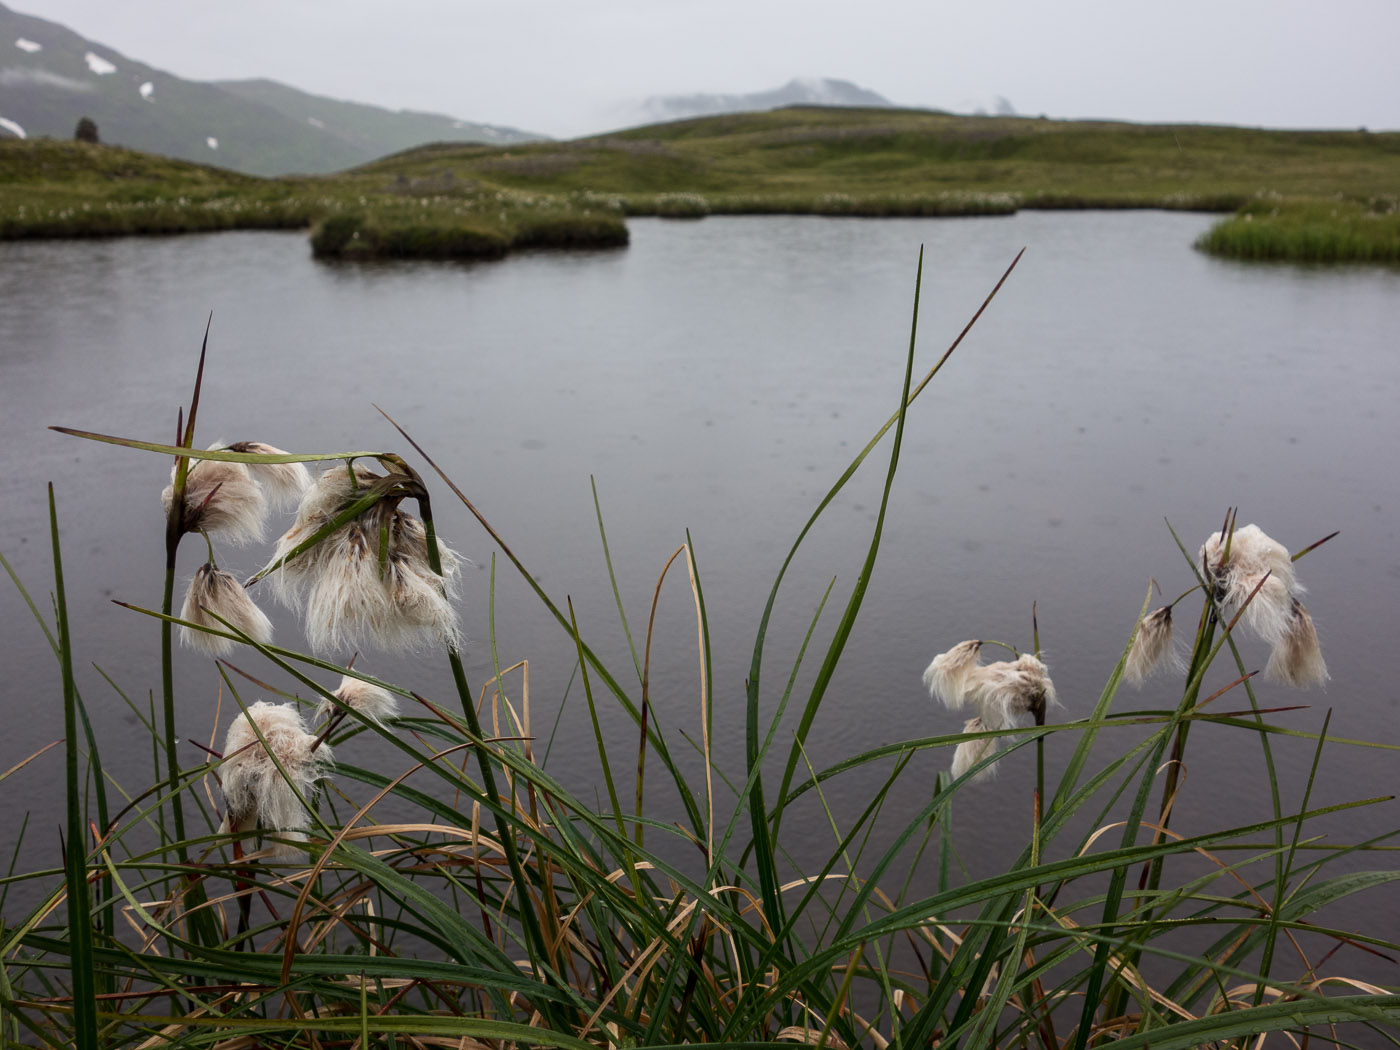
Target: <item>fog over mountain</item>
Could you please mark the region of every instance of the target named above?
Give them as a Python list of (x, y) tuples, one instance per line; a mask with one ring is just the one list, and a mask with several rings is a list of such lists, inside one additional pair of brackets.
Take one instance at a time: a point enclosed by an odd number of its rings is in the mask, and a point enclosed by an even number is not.
[(699, 93), (683, 95), (652, 96), (644, 100), (638, 108), (639, 118), (646, 122), (657, 122), (731, 112), (766, 110), (789, 105), (819, 105), (865, 107), (892, 107), (896, 104), (883, 96), (846, 80), (829, 78), (796, 78), (781, 86), (768, 90), (744, 94)]

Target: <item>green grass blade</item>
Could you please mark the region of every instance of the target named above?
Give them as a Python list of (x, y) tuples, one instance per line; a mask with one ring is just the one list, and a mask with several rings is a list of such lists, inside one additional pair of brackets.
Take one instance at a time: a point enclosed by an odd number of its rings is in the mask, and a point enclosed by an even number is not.
[(73, 663), (55, 498), (51, 483), (48, 492), (59, 650), (61, 659), (66, 763), (65, 783), (66, 799), (65, 873), (69, 937), (68, 963), (70, 968), (73, 1005), (74, 1043), (80, 1050), (96, 1050), (98, 1043), (93, 954), (93, 936), (86, 859), (87, 830), (81, 808), (80, 753), (78, 730), (78, 702)]
[(628, 644), (629, 651), (640, 684), (642, 677), (642, 668), (619, 588), (607, 536), (595, 479), (590, 474), (590, 483), (600, 539), (607, 571), (618, 612), (620, 622)]

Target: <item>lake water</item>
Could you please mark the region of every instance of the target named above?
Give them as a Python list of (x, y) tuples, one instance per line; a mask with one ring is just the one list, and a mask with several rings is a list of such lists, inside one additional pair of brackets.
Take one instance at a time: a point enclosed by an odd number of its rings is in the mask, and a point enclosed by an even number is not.
[[(910, 414), (882, 546), (862, 616), (812, 734), (815, 765), (885, 742), (955, 730), (961, 722), (925, 696), (919, 676), (933, 654), (971, 636), (1029, 645), (1032, 601), (1067, 719), (1091, 710), (1154, 576), (1173, 597), (1192, 579), (1163, 519), (1193, 552), (1231, 506), (1294, 550), (1338, 528), (1342, 534), (1299, 564), (1333, 678), (1325, 691), (1258, 685), (1264, 706), (1310, 705), (1274, 719), (1313, 732), (1331, 707), (1333, 735), (1400, 744), (1400, 708), (1390, 654), (1400, 602), (1396, 452), (1400, 442), (1400, 271), (1241, 265), (1209, 259), (1189, 247), (1210, 219), (1185, 213), (1025, 213), (1004, 219), (875, 221), (794, 217), (632, 221), (632, 246), (614, 252), (529, 254), (480, 265), (329, 266), (313, 261), (303, 234), (241, 233), (118, 241), (0, 244), (0, 548), (45, 609), (51, 579), (44, 483), (55, 483), (82, 686), (111, 768), (129, 791), (149, 783), (149, 742), (94, 663), (140, 703), (159, 685), (157, 627), (107, 600), (160, 604), (165, 459), (51, 433), (50, 423), (168, 442), (189, 391), (206, 315), (213, 314), (200, 441), (256, 439), (299, 451), (406, 447), (371, 405), (396, 416), (463, 488), (559, 604), (572, 596), (586, 637), (620, 669), (630, 666), (602, 556), (589, 481), (595, 478), (623, 599), (640, 643), (656, 575), (690, 530), (712, 621), (719, 761), (738, 773), (749, 646), (773, 576), (807, 514), (899, 401), (919, 245), (926, 246), (916, 375), (938, 358), (1022, 245), (1029, 249), (1002, 293)], [(489, 677), (492, 618), (502, 665), (529, 658), (535, 726), (546, 737), (573, 671), (573, 648), (502, 558), (490, 607), (490, 538), (445, 496), (436, 501), (443, 534), (470, 560), (463, 607), (472, 682)], [(889, 443), (831, 507), (788, 574), (770, 643), (764, 695), (775, 704), (795, 646), (831, 577), (837, 590), (818, 638), (828, 637), (873, 530)], [(2, 585), (0, 771), (61, 736), (55, 661), (13, 587)], [(1267, 782), (1253, 737), (1211, 725), (1193, 732), (1178, 831), (1267, 818)], [(972, 871), (993, 869), (1026, 831), (1033, 762), (1024, 751), (959, 805), (962, 850)], [(699, 734), (693, 610), (682, 570), (662, 590), (652, 691), (667, 729)], [(24, 808), (32, 813), (24, 857), (35, 866), (54, 862), (63, 753), (56, 748), (9, 780), (0, 843), (8, 854)], [(1396, 753), (1333, 745), (1325, 752), (1312, 805), (1396, 792)], [(183, 651), (176, 667), (183, 735), (210, 740), (218, 682), (208, 660)], [(548, 766), (567, 782), (588, 786), (597, 762), (576, 688), (549, 752)], [(365, 668), (439, 696), (450, 690), (441, 660), (370, 655)], [(1341, 842), (1400, 826), (1392, 802), (1315, 828)], [(1286, 806), (1301, 799), (1311, 742), (1279, 743)], [(1180, 683), (1161, 678), (1119, 695), (1118, 707), (1170, 707)], [(1374, 899), (1336, 919), (1400, 938), (1400, 919)], [(921, 754), (904, 784), (912, 809), (949, 754)], [(873, 776), (832, 788), (838, 817), (860, 812)], [(220, 552), (225, 566), (250, 571), (265, 559), (263, 549)], [(605, 723), (621, 749), (634, 748), (635, 730), (614, 714)], [(281, 616), (279, 642), (299, 644), (294, 622)], [(202, 556), (189, 542), (180, 569), (189, 574)], [(1244, 659), (1262, 667), (1267, 652), (1247, 642)], [(817, 810), (806, 834), (830, 836)]]

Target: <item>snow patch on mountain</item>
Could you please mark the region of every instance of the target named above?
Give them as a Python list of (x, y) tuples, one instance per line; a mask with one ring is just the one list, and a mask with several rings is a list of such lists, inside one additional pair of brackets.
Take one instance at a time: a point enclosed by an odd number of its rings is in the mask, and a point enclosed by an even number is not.
[(21, 50), (31, 54), (42, 50), (42, 44), (22, 37), (15, 39), (15, 46)]
[(18, 138), (25, 139), (27, 136), (23, 127), (16, 122), (7, 118), (0, 117), (0, 128), (9, 131)]
[(152, 81), (142, 82), (138, 89), (140, 96), (147, 101), (153, 101), (154, 86)]
[(91, 51), (87, 51), (83, 56), (91, 72), (100, 76), (114, 74), (117, 70), (116, 65)]

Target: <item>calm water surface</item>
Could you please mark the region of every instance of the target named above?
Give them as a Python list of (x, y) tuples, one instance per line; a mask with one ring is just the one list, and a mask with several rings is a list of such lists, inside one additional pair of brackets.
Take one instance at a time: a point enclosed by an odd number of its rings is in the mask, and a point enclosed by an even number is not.
[[(53, 434), (50, 423), (168, 442), (188, 392), (206, 314), (213, 310), (202, 441), (260, 439), (294, 450), (407, 449), (371, 405), (396, 416), (465, 490), (558, 603), (571, 595), (589, 642), (631, 671), (599, 543), (589, 478), (595, 479), (627, 613), (640, 636), (657, 573), (691, 531), (713, 629), (717, 749), (728, 771), (738, 772), (749, 646), (773, 574), (811, 508), (898, 403), (919, 246), (926, 245), (916, 373), (932, 365), (1022, 245), (1027, 255), (991, 308), (911, 412), (880, 554), (860, 621), (815, 727), (809, 755), (817, 766), (879, 743), (955, 730), (960, 721), (923, 695), (919, 674), (932, 655), (969, 636), (1029, 645), (1032, 601), (1067, 718), (1089, 712), (1130, 631), (1152, 575), (1172, 597), (1192, 579), (1163, 519), (1193, 552), (1231, 506), (1294, 550), (1338, 528), (1342, 535), (1300, 564), (1333, 678), (1325, 692), (1258, 687), (1265, 706), (1310, 705), (1275, 717), (1282, 725), (1314, 732), (1333, 707), (1332, 734), (1400, 744), (1392, 656), (1400, 582), (1395, 451), (1400, 445), (1400, 273), (1385, 270), (1247, 266), (1211, 260), (1190, 250), (1207, 217), (1157, 213), (1025, 213), (1011, 218), (949, 221), (715, 217), (698, 223), (632, 222), (632, 246), (616, 253), (534, 254), (483, 265), (324, 266), (311, 260), (304, 236), (254, 233), (86, 243), (0, 243), (1, 549), (45, 609), (50, 576), (44, 483), (55, 483), (83, 688), (113, 773), (129, 791), (148, 784), (150, 744), (137, 719), (91, 666), (98, 665), (144, 709), (158, 684), (157, 627), (107, 600), (160, 604), (164, 459)], [(440, 499), (441, 530), (471, 561), (464, 605), (472, 682), (489, 677), (492, 622), (502, 665), (531, 660), (532, 712), (543, 750), (573, 669), (573, 648), (502, 559), (478, 525)], [(816, 528), (784, 584), (765, 670), (767, 703), (775, 705), (795, 647), (832, 576), (837, 586), (818, 638), (829, 636), (875, 525), (887, 443)], [(62, 735), (55, 662), (16, 591), (1, 586), (2, 770)], [(1191, 735), (1186, 793), (1173, 825), (1184, 833), (1268, 817), (1267, 782), (1255, 738), (1213, 725)], [(959, 805), (959, 846), (974, 873), (1002, 865), (1027, 826), (1033, 761), (1024, 752)], [(699, 693), (691, 600), (681, 572), (662, 589), (652, 690), (667, 730), (698, 736)], [(33, 814), (24, 852), (35, 866), (53, 860), (63, 759), (56, 749), (9, 780), (0, 840), (8, 854), (24, 808)], [(1396, 792), (1395, 754), (1337, 745), (1325, 751), (1313, 805)], [(580, 695), (565, 703), (547, 763), (564, 780), (589, 791), (596, 763)], [(208, 661), (184, 651), (176, 668), (184, 736), (212, 738), (219, 682)], [(371, 655), (367, 668), (439, 696), (450, 689), (442, 661)], [(1400, 825), (1390, 803), (1312, 829), (1343, 841)], [(1300, 802), (1311, 743), (1279, 743), (1285, 805)], [(917, 809), (948, 753), (923, 753), (906, 776), (899, 803)], [(856, 815), (877, 782), (873, 775), (832, 787), (837, 818)], [(1176, 682), (1120, 693), (1119, 706), (1170, 707)], [(1400, 937), (1400, 919), (1372, 906), (1337, 919)], [(251, 572), (267, 552), (223, 550), (221, 562)], [(815, 849), (831, 834), (817, 809), (806, 815)], [(608, 731), (627, 749), (636, 731), (614, 716)], [(299, 644), (294, 621), (281, 617), (279, 641)], [(1268, 654), (1247, 643), (1245, 662), (1261, 667)], [(189, 543), (183, 573), (201, 557)]]

